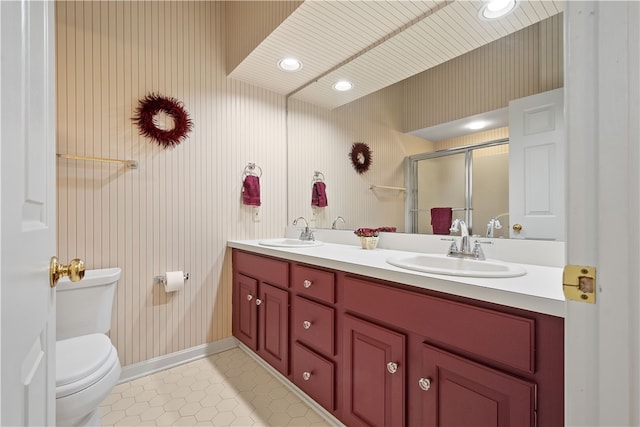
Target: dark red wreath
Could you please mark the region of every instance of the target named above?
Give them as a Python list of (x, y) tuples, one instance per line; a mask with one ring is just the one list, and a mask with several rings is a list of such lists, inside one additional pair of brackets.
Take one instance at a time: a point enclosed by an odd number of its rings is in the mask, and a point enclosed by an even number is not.
[(362, 174), (368, 170), (372, 162), (372, 153), (368, 145), (361, 142), (357, 142), (352, 145), (350, 155), (351, 162), (354, 168), (358, 174)]
[[(183, 103), (173, 98), (164, 97), (153, 93), (141, 100), (137, 109), (133, 121), (138, 125), (140, 134), (152, 139), (165, 149), (180, 144), (192, 129), (193, 123), (185, 109)], [(162, 129), (158, 127), (154, 121), (154, 117), (160, 112), (163, 112), (173, 119), (174, 125), (172, 129)]]

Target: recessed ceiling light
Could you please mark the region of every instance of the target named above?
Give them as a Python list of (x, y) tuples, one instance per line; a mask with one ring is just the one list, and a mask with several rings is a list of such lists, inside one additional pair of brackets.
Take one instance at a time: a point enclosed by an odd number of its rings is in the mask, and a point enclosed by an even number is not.
[(346, 80), (340, 80), (333, 84), (333, 89), (339, 91), (347, 91), (353, 88), (353, 84), (350, 82)]
[(483, 129), (487, 124), (487, 122), (483, 121), (475, 121), (468, 123), (466, 126), (468, 129), (475, 130)]
[(290, 57), (286, 57), (279, 60), (277, 64), (280, 69), (284, 71), (287, 71), (292, 72), (300, 70), (302, 67), (302, 63), (298, 60), (294, 58)]
[(512, 12), (516, 8), (517, 4), (517, 0), (489, 0), (484, 3), (479, 12), (480, 18), (488, 20), (496, 19), (504, 16)]

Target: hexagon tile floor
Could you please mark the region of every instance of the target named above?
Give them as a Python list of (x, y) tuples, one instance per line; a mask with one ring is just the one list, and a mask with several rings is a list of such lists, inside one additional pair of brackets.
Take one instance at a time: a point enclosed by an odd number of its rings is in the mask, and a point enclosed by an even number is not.
[(119, 384), (100, 406), (102, 426), (330, 426), (323, 418), (242, 350), (236, 348), (125, 383)]

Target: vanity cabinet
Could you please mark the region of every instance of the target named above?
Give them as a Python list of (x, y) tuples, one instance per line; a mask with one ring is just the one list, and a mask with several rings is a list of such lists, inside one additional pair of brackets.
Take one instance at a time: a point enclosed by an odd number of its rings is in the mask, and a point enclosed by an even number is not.
[[(447, 426), (471, 425), (494, 426), (554, 426), (564, 424), (564, 327), (562, 318), (457, 296), (349, 273), (245, 253), (234, 249), (234, 335), (283, 373), (288, 359), (291, 369), (287, 378), (345, 424), (351, 426)], [(272, 310), (264, 310), (264, 302), (256, 307), (253, 295), (270, 302)], [(289, 272), (289, 282), (280, 281)]]
[(334, 415), (337, 408), (336, 403), (337, 348), (336, 341), (336, 307), (335, 272), (298, 264), (291, 264), (291, 287), (293, 300), (291, 313), (292, 351), (292, 381), (301, 389)]
[(345, 423), (350, 426), (405, 426), (405, 380), (406, 376), (405, 335), (347, 314), (344, 320), (344, 342), (345, 356), (344, 360), (345, 386), (345, 410), (343, 415)]
[(415, 382), (421, 391), (423, 426), (469, 426), (474, 425), (486, 427), (513, 426), (535, 426), (535, 410), (536, 384), (474, 362), (427, 344), (422, 345), (421, 377)]
[(289, 266), (287, 262), (254, 255), (242, 252), (233, 252), (234, 273), (233, 300), (233, 319), (232, 328), (234, 336), (254, 351), (285, 376), (289, 374), (289, 294), (288, 289)]

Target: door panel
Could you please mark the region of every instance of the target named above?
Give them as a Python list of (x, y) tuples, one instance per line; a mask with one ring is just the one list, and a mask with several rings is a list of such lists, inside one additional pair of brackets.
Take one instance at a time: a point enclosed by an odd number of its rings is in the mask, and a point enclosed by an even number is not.
[(510, 144), (509, 155), (509, 201), (510, 223), (523, 225), (519, 232), (511, 229), (509, 237), (516, 238), (551, 239), (564, 240), (564, 131), (563, 88), (512, 101), (509, 105)]
[(262, 282), (259, 290), (261, 303), (258, 307), (259, 317), (259, 326), (260, 332), (259, 337), (258, 354), (283, 374), (288, 376), (289, 316), (289, 297), (288, 292)]
[[(444, 351), (424, 343), (422, 353), (422, 377), (430, 380), (429, 390), (419, 390), (422, 394), (423, 424), (427, 426), (451, 427), (466, 426), (488, 427), (531, 426), (535, 425), (535, 403), (536, 385)], [(418, 389), (419, 378), (415, 378), (411, 387)]]
[[(345, 417), (348, 425), (390, 426), (403, 426), (405, 422), (405, 412), (404, 379), (406, 374), (405, 357), (405, 336), (375, 324), (345, 314), (344, 326), (345, 370)], [(392, 373), (386, 366), (390, 363), (395, 364), (396, 370)]]
[(258, 343), (257, 320), (257, 311), (256, 300), (258, 297), (257, 289), (258, 285), (256, 280), (241, 274), (237, 274), (237, 282), (235, 287), (236, 297), (236, 304), (237, 310), (234, 314), (235, 319), (234, 332), (237, 338), (255, 351)]
[(2, 120), (0, 125), (1, 155), (1, 272), (2, 293), (1, 304), (2, 321), (1, 326), (1, 425), (55, 425), (55, 290), (49, 286), (49, 260), (55, 253), (55, 184), (54, 35), (53, 2), (23, 1), (0, 2), (0, 50), (2, 54), (0, 93)]

